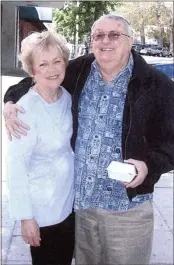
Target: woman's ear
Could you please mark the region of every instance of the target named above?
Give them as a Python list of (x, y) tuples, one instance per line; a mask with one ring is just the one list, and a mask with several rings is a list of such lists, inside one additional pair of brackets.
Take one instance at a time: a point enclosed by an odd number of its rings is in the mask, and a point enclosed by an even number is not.
[(33, 78), (36, 73), (35, 69), (33, 67), (32, 70), (32, 76)]
[(35, 74), (33, 72), (35, 72), (33, 68), (32, 70), (32, 72), (31, 76), (32, 80), (32, 84), (33, 86), (36, 82), (34, 76)]
[(36, 81), (35, 81), (34, 77), (30, 77), (32, 78), (32, 86), (35, 85)]

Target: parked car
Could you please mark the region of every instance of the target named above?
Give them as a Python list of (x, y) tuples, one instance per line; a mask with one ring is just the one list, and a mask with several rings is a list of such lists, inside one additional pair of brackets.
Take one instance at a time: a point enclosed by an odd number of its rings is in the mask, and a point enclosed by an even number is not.
[(155, 44), (133, 44), (132, 48), (136, 51), (142, 55), (156, 56), (163, 57), (171, 57), (173, 56), (171, 52), (167, 49), (169, 48), (163, 48)]
[(162, 47), (156, 46), (152, 46), (148, 48), (148, 55), (153, 56), (162, 56), (161, 51), (162, 53)]
[(143, 55), (148, 55), (148, 48), (143, 48), (140, 50), (140, 54)]
[(143, 55), (148, 55), (148, 51), (150, 47), (150, 45), (149, 44), (145, 44), (143, 45), (142, 46), (142, 47), (140, 51), (140, 54)]
[(164, 57), (172, 57), (173, 56), (171, 52), (170, 53), (169, 49), (165, 48), (163, 48), (161, 52), (161, 56)]
[(139, 53), (140, 53), (140, 51), (143, 47), (143, 45), (141, 44), (133, 44), (132, 48)]

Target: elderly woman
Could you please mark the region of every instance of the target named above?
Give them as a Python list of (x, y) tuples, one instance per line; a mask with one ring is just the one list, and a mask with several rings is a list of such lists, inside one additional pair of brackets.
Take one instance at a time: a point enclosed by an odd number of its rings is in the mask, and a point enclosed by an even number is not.
[(74, 216), (72, 212), (72, 208), (74, 199), (74, 177), (73, 173), (74, 169), (73, 152), (70, 143), (72, 131), (71, 97), (69, 93), (60, 85), (64, 78), (65, 72), (69, 57), (69, 51), (65, 44), (64, 38), (47, 31), (40, 33), (34, 33), (24, 39), (21, 46), (21, 52), (19, 56), (24, 70), (33, 78), (34, 84), (30, 89), (28, 93), (21, 98), (18, 102), (27, 111), (23, 114), (18, 113), (18, 117), (30, 126), (28, 137), (24, 137), (19, 140), (15, 138), (9, 143), (8, 162), (9, 198), (10, 215), (12, 219), (21, 221), (21, 230), (24, 241), (30, 245), (32, 260), (32, 265), (64, 265), (71, 264), (74, 246)]

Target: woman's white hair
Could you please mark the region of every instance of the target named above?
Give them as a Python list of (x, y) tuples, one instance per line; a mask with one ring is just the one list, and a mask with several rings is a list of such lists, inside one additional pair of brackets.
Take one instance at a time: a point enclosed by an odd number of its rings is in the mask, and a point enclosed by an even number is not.
[(22, 40), (21, 45), (21, 51), (19, 55), (18, 56), (19, 60), (21, 61), (23, 70), (26, 71), (31, 77), (33, 74), (33, 56), (39, 52), (40, 52), (46, 49), (50, 46), (55, 47), (61, 54), (66, 65), (67, 66), (69, 58), (70, 51), (66, 45), (67, 43), (64, 37), (61, 35), (48, 30), (47, 31), (37, 32), (32, 33), (24, 39)]
[(110, 19), (122, 22), (125, 25), (126, 29), (127, 32), (126, 32), (131, 38), (133, 35), (133, 30), (129, 22), (123, 17), (119, 15), (113, 14), (104, 14), (106, 15), (102, 15), (98, 20), (96, 20), (92, 26), (91, 30), (92, 34), (96, 24), (101, 20), (107, 18), (105, 19)]

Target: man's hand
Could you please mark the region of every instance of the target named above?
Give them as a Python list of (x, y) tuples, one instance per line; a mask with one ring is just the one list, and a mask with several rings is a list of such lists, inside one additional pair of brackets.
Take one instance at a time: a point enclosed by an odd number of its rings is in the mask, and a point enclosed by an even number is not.
[(17, 118), (17, 111), (22, 112), (20, 113), (25, 113), (25, 111), (20, 105), (14, 104), (11, 102), (7, 102), (4, 107), (3, 114), (4, 116), (6, 129), (8, 137), (10, 141), (12, 140), (12, 136), (13, 136), (19, 139), (20, 138), (20, 134), (24, 135), (28, 135), (27, 134), (26, 130), (29, 130), (30, 129), (28, 125), (24, 124), (21, 120)]
[(138, 186), (143, 182), (146, 177), (148, 173), (148, 169), (145, 163), (142, 161), (131, 159), (126, 160), (124, 161), (127, 162), (131, 164), (135, 165), (135, 167), (137, 171), (137, 176), (129, 183), (125, 183), (127, 189), (128, 188), (134, 188)]
[(27, 244), (31, 244), (30, 245), (35, 247), (40, 246), (40, 240), (41, 242), (40, 234), (40, 230), (38, 225), (34, 219), (31, 219), (27, 220), (22, 220), (21, 223), (21, 229), (22, 237)]

